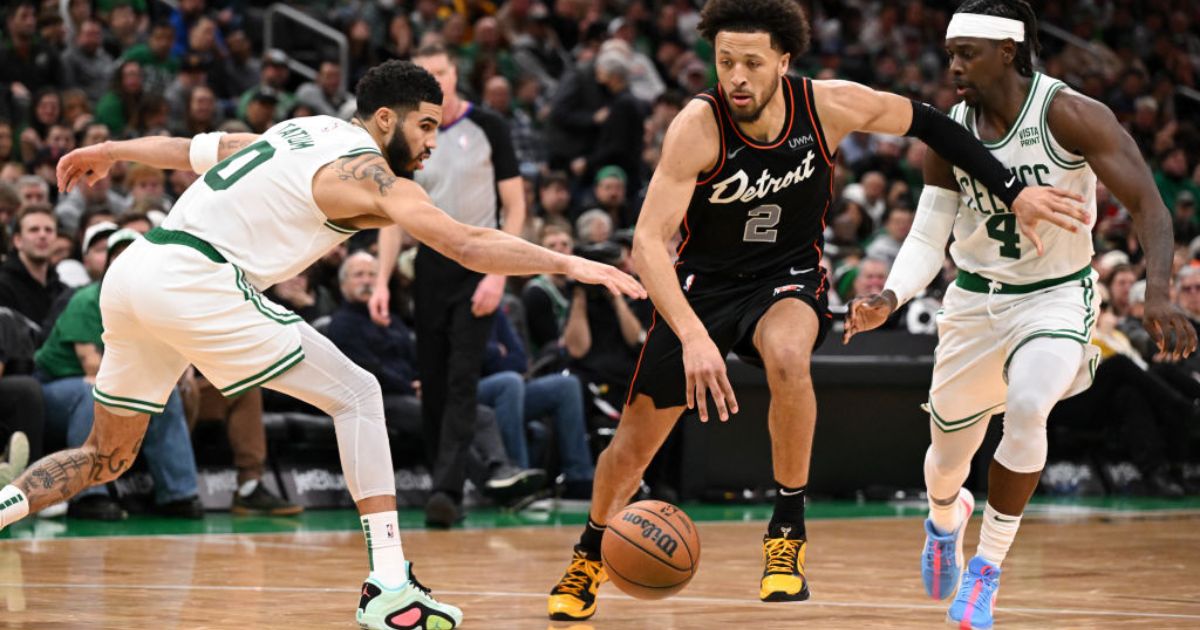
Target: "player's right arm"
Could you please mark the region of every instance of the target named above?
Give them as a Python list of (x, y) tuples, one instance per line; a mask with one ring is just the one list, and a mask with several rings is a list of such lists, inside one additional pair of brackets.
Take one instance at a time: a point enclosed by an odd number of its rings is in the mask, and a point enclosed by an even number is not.
[(258, 134), (244, 133), (223, 134), (201, 134), (193, 138), (174, 138), (159, 136), (151, 136), (119, 141), (109, 141), (74, 150), (62, 158), (57, 165), (57, 176), (60, 192), (66, 192), (82, 181), (93, 184), (104, 178), (115, 163), (121, 161), (132, 161), (167, 170), (194, 170), (198, 173), (203, 173), (211, 166), (257, 140)]
[(672, 122), (664, 139), (661, 159), (650, 183), (635, 230), (632, 254), (635, 266), (657, 310), (681, 341), (686, 381), (687, 408), (698, 407), (701, 420), (708, 421), (705, 392), (712, 395), (721, 420), (726, 421), (730, 412), (736, 413), (739, 407), (727, 377), (725, 359), (711, 339), (705, 327), (687, 301), (680, 286), (669, 252), (669, 242), (678, 231), (689, 206), (699, 175), (716, 164), (721, 144), (718, 129), (710, 107), (701, 101), (692, 100)]
[(934, 151), (928, 150), (925, 155), (924, 168), (925, 185), (920, 198), (912, 229), (904, 241), (889, 274), (884, 290), (880, 293), (854, 298), (847, 311), (843, 343), (848, 343), (855, 334), (880, 327), (890, 315), (932, 282), (942, 267), (947, 243), (951, 234), (959, 203), (959, 190), (950, 164)]
[(606, 286), (611, 291), (637, 298), (645, 298), (645, 291), (635, 279), (615, 268), (572, 256), (563, 255), (498, 230), (465, 225), (456, 221), (434, 205), (425, 191), (413, 181), (395, 176), (381, 156), (363, 155), (336, 161), (321, 169), (314, 179), (313, 194), (319, 208), (332, 220), (347, 221), (356, 228), (384, 227), (388, 222), (394, 223), (417, 240), (467, 268), (480, 272), (513, 275), (562, 274), (581, 282)]

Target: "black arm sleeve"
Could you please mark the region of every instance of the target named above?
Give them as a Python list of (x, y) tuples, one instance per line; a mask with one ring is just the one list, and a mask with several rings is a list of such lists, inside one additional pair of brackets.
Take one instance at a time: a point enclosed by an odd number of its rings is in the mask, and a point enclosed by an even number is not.
[(913, 110), (912, 125), (905, 135), (918, 138), (950, 163), (964, 170), (1010, 207), (1025, 185), (1003, 165), (964, 127), (930, 106), (913, 100), (912, 105)]

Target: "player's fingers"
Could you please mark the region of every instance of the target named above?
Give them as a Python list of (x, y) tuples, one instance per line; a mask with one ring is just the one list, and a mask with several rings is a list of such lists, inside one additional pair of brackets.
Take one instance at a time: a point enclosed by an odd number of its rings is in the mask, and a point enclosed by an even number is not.
[(706, 376), (700, 373), (695, 380), (695, 404), (698, 410), (701, 422), (707, 422), (708, 418)]
[(707, 387), (716, 407), (718, 418), (723, 422), (728, 420), (729, 414), (724, 393), (720, 385), (718, 375), (709, 373)]
[(1031, 241), (1035, 248), (1039, 257), (1044, 253), (1044, 245), (1034, 229), (1025, 227), (1023, 224), (1020, 227), (1021, 232)]
[(694, 379), (692, 373), (689, 371), (685, 370), (685, 388), (687, 409), (694, 409)]
[(1079, 223), (1066, 216), (1059, 214), (1052, 214), (1046, 217), (1047, 221), (1067, 231), (1076, 232), (1079, 227)]
[(739, 406), (731, 384), (728, 379), (728, 374), (723, 369), (719, 375), (719, 385), (724, 395), (730, 413), (737, 414), (739, 410)]
[(1082, 207), (1076, 204), (1068, 202), (1057, 202), (1050, 205), (1055, 214), (1070, 216), (1081, 223), (1086, 224), (1089, 220), (1089, 213)]
[(1051, 193), (1061, 198), (1071, 199), (1080, 203), (1084, 202), (1083, 196), (1077, 193), (1056, 188), (1050, 188)]
[(1165, 339), (1163, 333), (1162, 328), (1156, 320), (1151, 319), (1147, 324), (1147, 328), (1157, 348), (1160, 353), (1166, 353)]

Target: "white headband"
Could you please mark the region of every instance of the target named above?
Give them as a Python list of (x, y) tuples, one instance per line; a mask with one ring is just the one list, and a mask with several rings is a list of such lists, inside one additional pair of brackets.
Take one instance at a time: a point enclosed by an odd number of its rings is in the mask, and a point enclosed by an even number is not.
[(1025, 38), (1024, 22), (1012, 19), (994, 16), (966, 13), (955, 13), (951, 19), (947, 28), (946, 39), (958, 37), (970, 37), (994, 40), (1001, 40), (1011, 39), (1016, 42), (1023, 42)]

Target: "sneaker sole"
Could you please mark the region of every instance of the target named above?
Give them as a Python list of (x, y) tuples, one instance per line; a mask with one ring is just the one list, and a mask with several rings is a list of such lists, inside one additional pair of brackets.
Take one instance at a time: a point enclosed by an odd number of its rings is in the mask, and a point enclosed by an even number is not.
[(573, 616), (568, 613), (560, 612), (552, 613), (548, 615), (550, 620), (557, 621), (583, 621), (589, 619), (595, 615), (596, 610), (596, 606), (593, 606), (591, 612), (580, 616)]
[(781, 591), (773, 592), (765, 597), (760, 597), (761, 601), (766, 602), (787, 602), (804, 601), (810, 599), (810, 592), (807, 583), (797, 594), (791, 594)]

